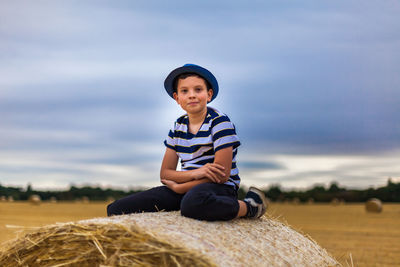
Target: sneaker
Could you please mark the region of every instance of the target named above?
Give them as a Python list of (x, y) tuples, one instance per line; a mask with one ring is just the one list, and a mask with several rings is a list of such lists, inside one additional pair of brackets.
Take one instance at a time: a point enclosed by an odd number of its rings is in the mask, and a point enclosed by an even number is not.
[(250, 187), (248, 192), (245, 197), (244, 202), (246, 203), (247, 207), (247, 213), (245, 217), (248, 218), (258, 218), (262, 216), (266, 211), (267, 206), (267, 202), (263, 191), (254, 187)]

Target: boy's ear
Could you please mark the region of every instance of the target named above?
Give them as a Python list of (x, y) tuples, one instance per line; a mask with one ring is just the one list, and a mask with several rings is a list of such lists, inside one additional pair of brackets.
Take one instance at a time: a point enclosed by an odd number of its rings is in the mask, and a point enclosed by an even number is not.
[(210, 102), (212, 98), (213, 94), (213, 89), (210, 88), (207, 92), (208, 94), (207, 102)]
[(178, 101), (178, 96), (176, 92), (173, 93), (173, 98), (174, 98), (177, 103)]

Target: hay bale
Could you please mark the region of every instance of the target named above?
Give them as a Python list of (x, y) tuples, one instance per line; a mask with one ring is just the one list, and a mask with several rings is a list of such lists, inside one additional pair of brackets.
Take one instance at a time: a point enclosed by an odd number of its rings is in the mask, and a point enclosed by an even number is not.
[(374, 212), (378, 213), (382, 212), (382, 204), (381, 200), (380, 200), (376, 198), (371, 198), (366, 202), (365, 207), (367, 212)]
[(10, 202), (14, 202), (14, 200), (13, 196), (8, 196), (7, 201)]
[(6, 196), (0, 196), (0, 201), (2, 202), (6, 202), (7, 200)]
[(338, 198), (334, 198), (331, 200), (331, 204), (335, 206), (339, 205), (340, 202)]
[(330, 266), (340, 265), (327, 252), (311, 240), (280, 222), (265, 217), (255, 220), (241, 219), (225, 222), (208, 222), (195, 220), (181, 216), (178, 212), (158, 212), (156, 213), (144, 213), (93, 219), (42, 227), (11, 243), (0, 255), (0, 266), (8, 266), (17, 263), (21, 266), (61, 266), (65, 264), (77, 266), (196, 266)]
[(41, 197), (39, 195), (33, 194), (35, 195), (31, 195), (29, 198), (29, 202), (34, 205), (40, 205), (41, 203)]
[(108, 197), (107, 197), (106, 201), (107, 203), (111, 203), (115, 201), (115, 198), (114, 198), (110, 196)]

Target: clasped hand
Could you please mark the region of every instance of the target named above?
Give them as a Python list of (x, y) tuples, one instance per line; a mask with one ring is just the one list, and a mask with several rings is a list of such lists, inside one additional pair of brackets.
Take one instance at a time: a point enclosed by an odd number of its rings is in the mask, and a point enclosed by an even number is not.
[(194, 178), (196, 180), (207, 178), (213, 182), (216, 183), (221, 183), (225, 182), (225, 175), (226, 177), (224, 165), (223, 166), (217, 163), (208, 163), (197, 169), (193, 170)]

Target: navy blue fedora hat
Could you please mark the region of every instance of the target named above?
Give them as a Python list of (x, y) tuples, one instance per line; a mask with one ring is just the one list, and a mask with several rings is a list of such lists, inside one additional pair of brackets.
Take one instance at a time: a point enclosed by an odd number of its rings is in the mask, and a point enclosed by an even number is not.
[(218, 83), (215, 77), (211, 72), (204, 68), (200, 66), (193, 64), (185, 64), (184, 66), (177, 68), (170, 73), (167, 77), (164, 82), (164, 86), (168, 94), (173, 98), (174, 86), (174, 82), (177, 77), (181, 74), (186, 73), (193, 73), (197, 74), (207, 80), (211, 86), (213, 90), (213, 94), (212, 98), (210, 102), (215, 99), (218, 93), (219, 88)]

